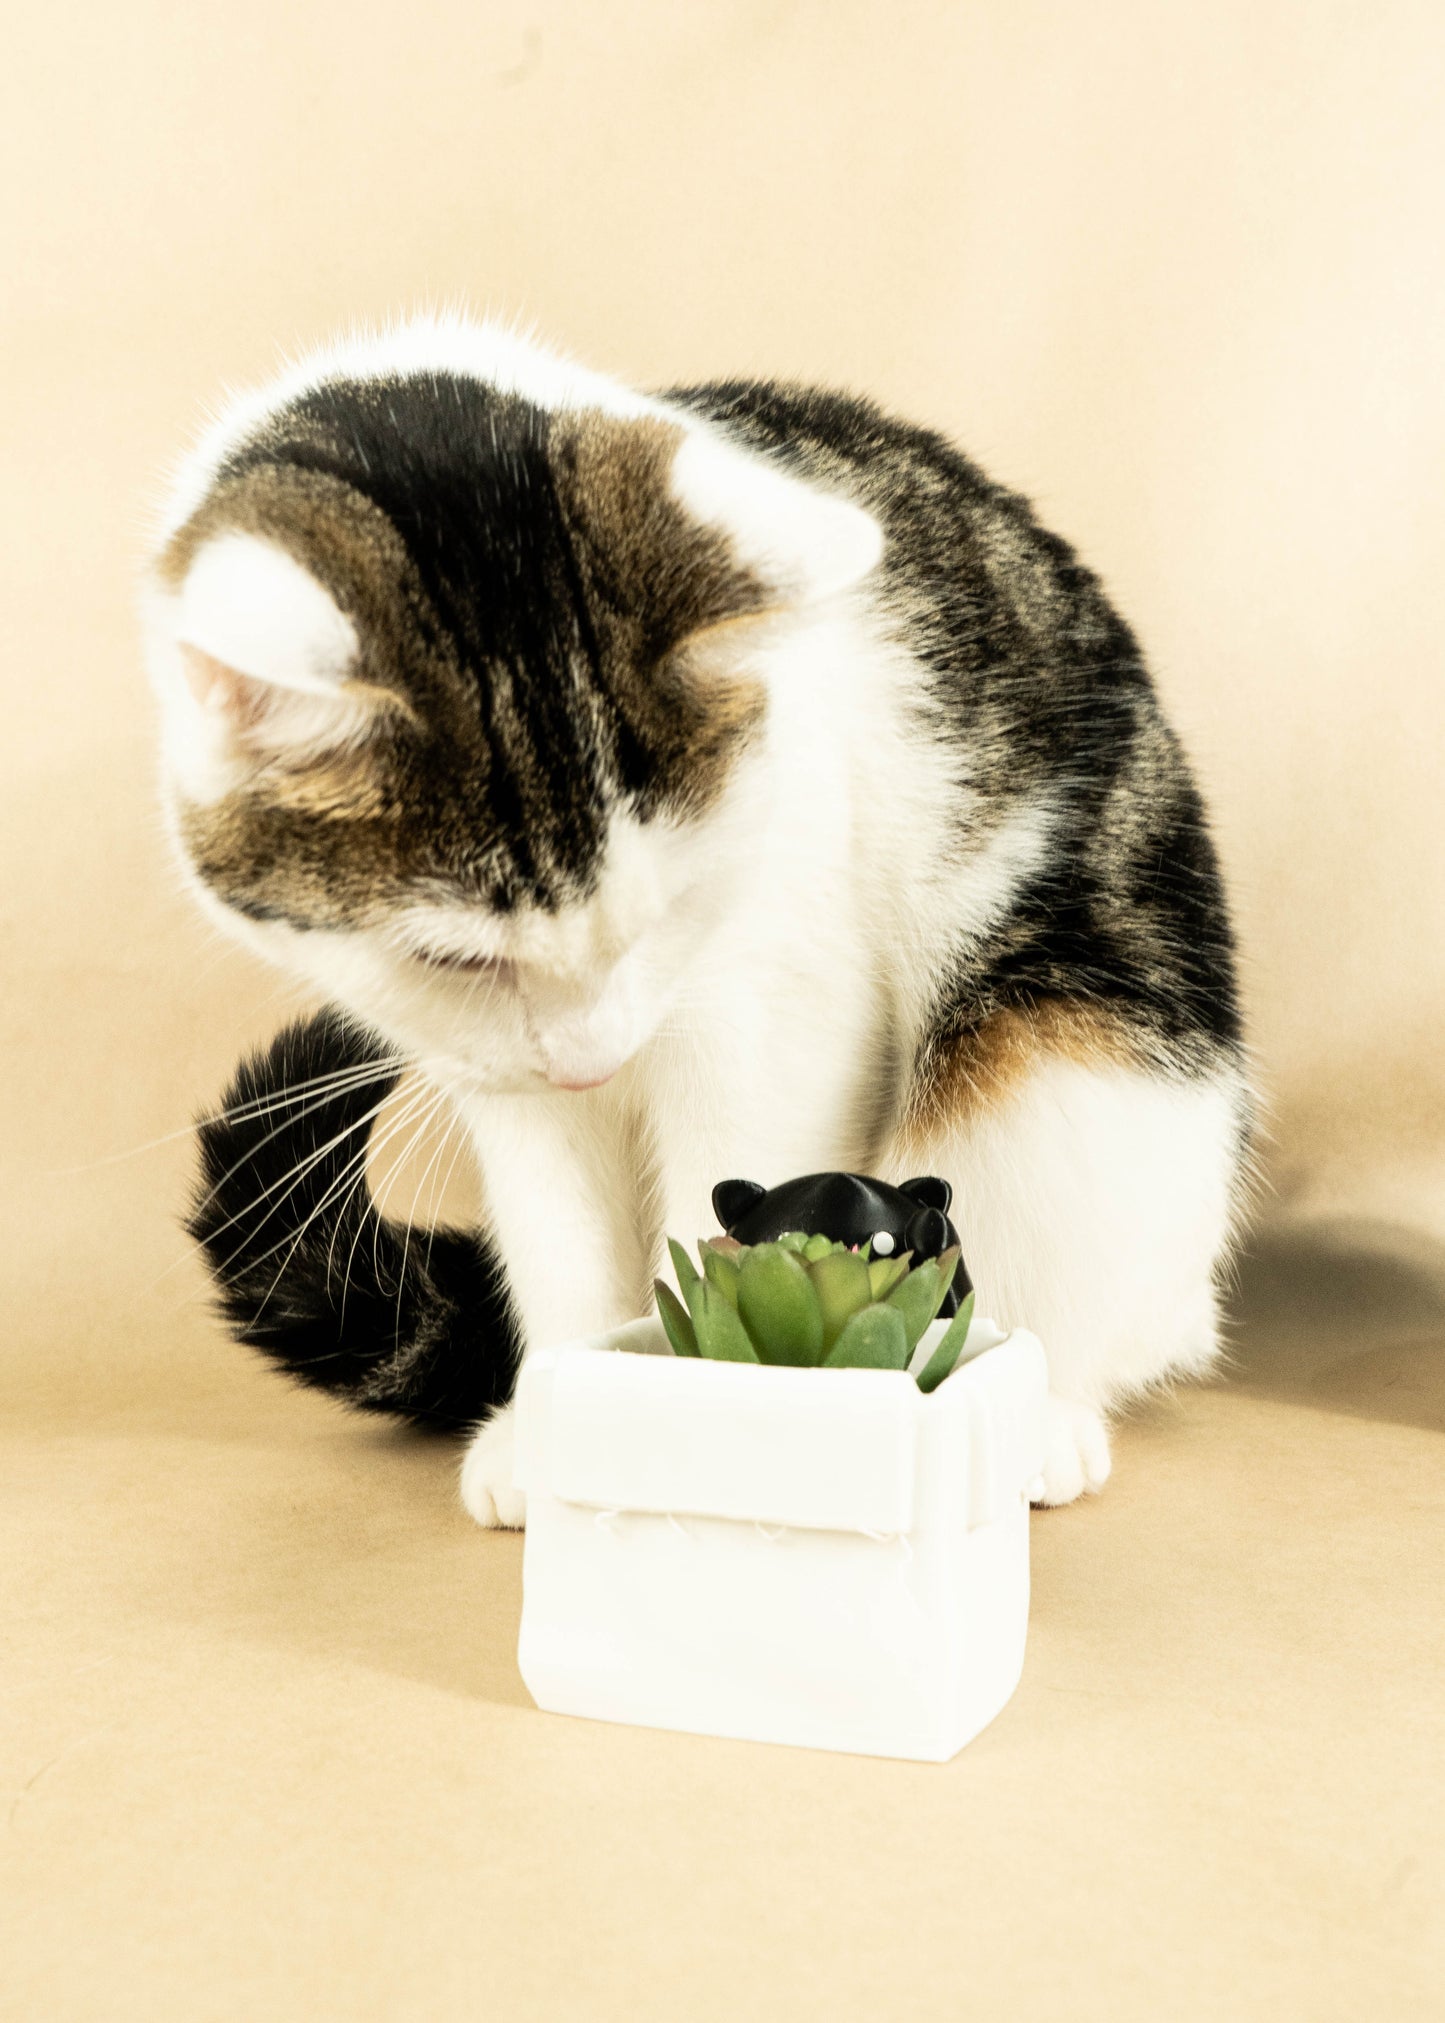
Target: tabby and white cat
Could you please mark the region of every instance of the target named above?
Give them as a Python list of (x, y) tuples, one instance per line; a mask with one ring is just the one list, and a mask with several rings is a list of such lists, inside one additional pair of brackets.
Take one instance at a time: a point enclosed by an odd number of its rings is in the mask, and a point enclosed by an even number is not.
[[(983, 1312), (1041, 1335), (1052, 1374), (1045, 1499), (1065, 1502), (1109, 1475), (1108, 1412), (1160, 1378), (1206, 1370), (1217, 1351), (1215, 1275), (1231, 1229), (1248, 1114), (1229, 922), (1201, 802), (1132, 636), (1073, 552), (945, 441), (855, 398), (776, 383), (723, 382), (643, 397), (488, 326), (428, 319), (315, 358), (229, 411), (183, 469), (145, 592), (149, 660), (163, 705), (166, 795), (182, 857), (211, 913), (334, 1006), (245, 1065), (203, 1138), (206, 1189), (193, 1216), (235, 1329), (297, 1375), (366, 1407), (473, 1430), (461, 1492), (480, 1523), (520, 1525), (507, 1404), (523, 1354), (643, 1313), (665, 1235), (710, 1231), (713, 1182), (740, 1173), (769, 1185), (813, 1169), (945, 1175)], [(369, 1118), (407, 1063), (445, 1094), (476, 1148), (488, 1226), (416, 1241), (377, 1214), (363, 1180)]]

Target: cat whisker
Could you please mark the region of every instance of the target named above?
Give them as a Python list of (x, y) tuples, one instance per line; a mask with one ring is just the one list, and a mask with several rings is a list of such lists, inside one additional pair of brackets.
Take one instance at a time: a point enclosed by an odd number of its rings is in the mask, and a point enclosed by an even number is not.
[[(400, 1340), (402, 1292), (405, 1284), (407, 1264), (409, 1260), (410, 1237), (414, 1223), (417, 1204), (422, 1190), (439, 1163), (455, 1125), (455, 1117), (448, 1119), (446, 1128), (414, 1191), (403, 1236), (402, 1262), (398, 1272), (395, 1337), (399, 1347)], [(428, 1262), (430, 1261), (431, 1243), (428, 1247)], [(431, 1117), (437, 1114), (434, 1106)]]
[[(390, 1090), (377, 1103), (320, 1147), (311, 1151), (208, 1234), (208, 1241), (247, 1219), (259, 1204), (278, 1189), (283, 1190), (254, 1230), (248, 1230), (241, 1247), (281, 1210), (310, 1171), (332, 1154), (354, 1134), (375, 1121), (390, 1098)], [(222, 1186), (245, 1168), (254, 1155), (249, 1153), (234, 1163), (198, 1205), (203, 1207), (213, 1201)], [(214, 1269), (220, 1274), (226, 1272), (240, 1254), (239, 1248)], [(268, 1143), (280, 1133), (274, 1132), (263, 1142)]]
[[(374, 1122), (390, 1099), (389, 1092), (368, 1110), (349, 1123), (319, 1147), (312, 1148), (275, 1179), (265, 1185), (253, 1199), (219, 1224), (213, 1234), (221, 1234), (245, 1216), (249, 1216), (262, 1201), (281, 1190), (258, 1228), (279, 1211), (310, 1172), (334, 1153), (352, 1136)], [(218, 1183), (197, 1206), (203, 1209), (212, 1202), (221, 1188), (253, 1162), (253, 1155), (236, 1160)]]
[[(254, 1116), (272, 1114), (289, 1103), (292, 1097), (330, 1083), (329, 1095), (344, 1094), (350, 1087), (363, 1087), (376, 1076), (375, 1066), (364, 1069), (354, 1068), (275, 1091), (252, 1103), (233, 1106), (207, 1113), (206, 1121), (240, 1122)], [(47, 1178), (77, 1177), (137, 1158), (162, 1147), (194, 1136), (198, 1127), (194, 1121), (136, 1146), (72, 1166), (46, 1169)]]
[(436, 1232), (436, 1218), (440, 1202), (452, 1180), (458, 1161), (467, 1149), (467, 1137), (460, 1127), (460, 1120), (453, 1114), (449, 1120), (444, 1145), (450, 1138), (455, 1137), (455, 1143), (447, 1169), (429, 1203), (428, 1212), (429, 1233), (426, 1260), (428, 1270), (430, 1270)]
[[(346, 1183), (346, 1177), (356, 1168), (356, 1178), (346, 1197), (347, 1205), (367, 1178), (366, 1166), (369, 1155), (384, 1149), (410, 1121), (420, 1098), (415, 1096), (374, 1146), (368, 1138), (346, 1162), (341, 1173), (309, 1211), (298, 1231), (291, 1233), (293, 1240), (266, 1294), (257, 1308), (252, 1323), (259, 1320), (301, 1244), (317, 1219), (333, 1202)], [(251, 1262), (255, 1264), (265, 1263), (284, 1247), (284, 1238)]]
[[(366, 1230), (365, 1216), (359, 1218), (343, 1272), (340, 1308), (339, 1328), (344, 1329), (346, 1306), (349, 1293), (352, 1267), (360, 1241)], [(380, 1211), (373, 1210), (373, 1268), (379, 1283), (381, 1278), (381, 1270), (377, 1252), (381, 1223)], [(427, 1114), (417, 1126), (410, 1143), (414, 1143), (427, 1124), (437, 1105), (443, 1100), (440, 1092), (436, 1092)], [(344, 1219), (356, 1190), (353, 1186), (338, 1220), (338, 1227)], [(332, 1254), (329, 1246), (328, 1253), (327, 1282), (330, 1283)], [(364, 1170), (357, 1184), (365, 1180)]]

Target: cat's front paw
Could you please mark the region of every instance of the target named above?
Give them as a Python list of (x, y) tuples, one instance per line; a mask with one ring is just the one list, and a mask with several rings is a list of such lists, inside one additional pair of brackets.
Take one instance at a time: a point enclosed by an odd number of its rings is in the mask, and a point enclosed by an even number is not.
[(1034, 1486), (1032, 1502), (1048, 1506), (1067, 1504), (1087, 1491), (1096, 1493), (1110, 1477), (1111, 1459), (1107, 1429), (1101, 1416), (1087, 1404), (1050, 1392), (1046, 1408), (1044, 1466), (1040, 1483)]
[(461, 1497), (465, 1507), (479, 1525), (489, 1528), (523, 1528), (525, 1521), (525, 1494), (513, 1486), (514, 1438), (514, 1408), (507, 1405), (482, 1426), (473, 1439), (464, 1458), (460, 1480)]

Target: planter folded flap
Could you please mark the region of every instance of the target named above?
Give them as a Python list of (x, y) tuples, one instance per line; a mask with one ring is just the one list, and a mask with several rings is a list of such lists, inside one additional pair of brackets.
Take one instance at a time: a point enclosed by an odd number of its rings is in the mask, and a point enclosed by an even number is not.
[(912, 1379), (900, 1372), (788, 1369), (610, 1353), (579, 1347), (554, 1351), (550, 1369), (528, 1366), (523, 1377), (553, 1385), (545, 1451), (525, 1440), (518, 1454), (517, 1485), (600, 1510), (703, 1515), (814, 1529), (899, 1534), (913, 1526), (916, 1457), (923, 1398)]

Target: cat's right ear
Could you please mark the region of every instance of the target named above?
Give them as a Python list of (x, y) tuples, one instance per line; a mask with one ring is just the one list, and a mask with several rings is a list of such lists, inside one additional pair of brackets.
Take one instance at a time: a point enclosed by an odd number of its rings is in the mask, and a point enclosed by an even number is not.
[(846, 498), (799, 481), (763, 457), (747, 453), (711, 432), (691, 431), (685, 435), (671, 467), (672, 494), (696, 520), (725, 534), (738, 559), (782, 605), (811, 605), (849, 588), (872, 571), (883, 553), (883, 530), (870, 514)]
[(356, 629), (325, 588), (281, 546), (248, 534), (229, 531), (201, 545), (172, 584), (152, 588), (147, 601), (151, 670), (166, 710), (169, 754), (182, 786), (199, 795), (221, 790), (246, 768), (279, 757), (311, 758), (353, 742), (377, 711), (376, 693), (355, 680), (360, 655)]

